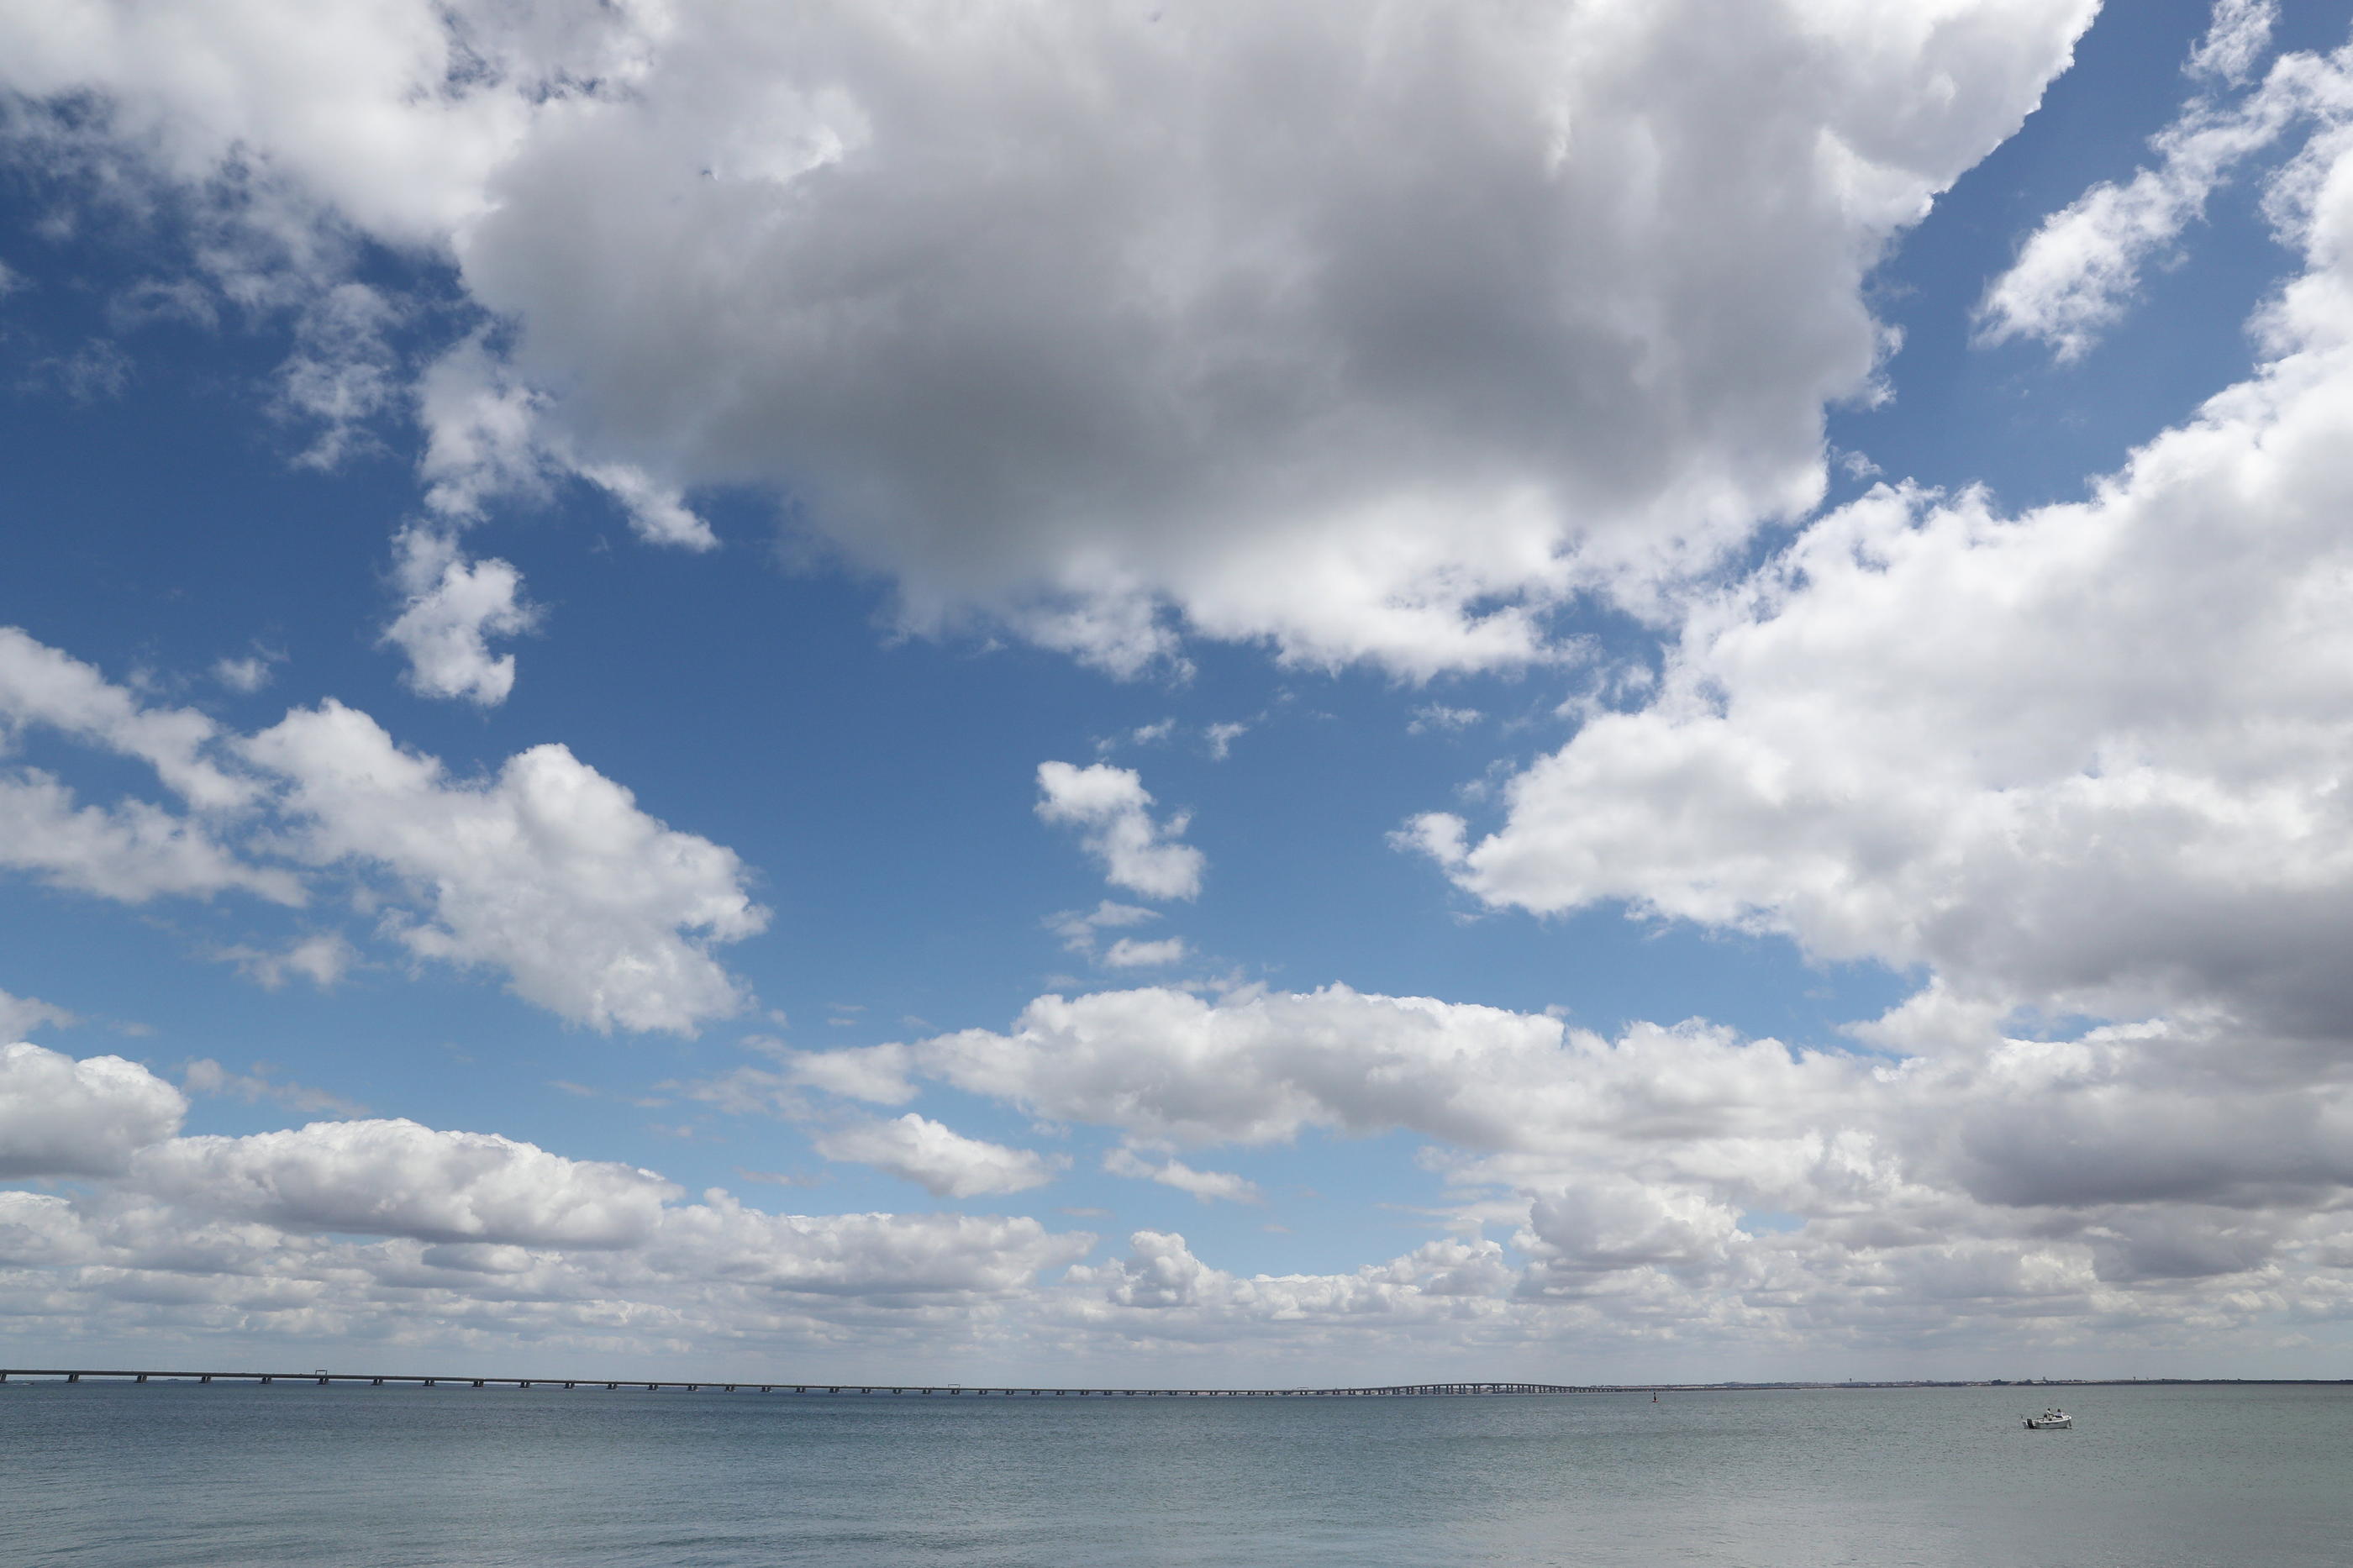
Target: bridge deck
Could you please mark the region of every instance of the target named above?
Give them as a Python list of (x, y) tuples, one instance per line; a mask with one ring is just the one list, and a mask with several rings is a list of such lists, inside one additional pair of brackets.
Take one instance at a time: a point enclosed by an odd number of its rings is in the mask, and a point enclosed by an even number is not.
[(1765, 1391), (2130, 1385), (2347, 1386), (2353, 1379), (2286, 1378), (2252, 1379), (2145, 1378), (2003, 1380), (1946, 1380), (1602, 1384), (1576, 1385), (1516, 1382), (1452, 1382), (1345, 1387), (1239, 1388), (1064, 1387), (867, 1382), (813, 1382), (533, 1377), (310, 1372), (201, 1372), (121, 1369), (0, 1368), (0, 1384), (20, 1379), (190, 1382), (206, 1384), (222, 1382), (536, 1388), (916, 1396), (1297, 1398), (1490, 1396)]
[(35, 1378), (78, 1383), (86, 1379), (147, 1383), (151, 1381), (277, 1383), (486, 1387), (631, 1390), (818, 1394), (1009, 1397), (1375, 1397), (1558, 1394), (1615, 1391), (1595, 1387), (1504, 1382), (1422, 1384), (1355, 1387), (1243, 1389), (923, 1384), (914, 1383), (694, 1381), (631, 1379), (404, 1374), (324, 1372), (180, 1371), (123, 1369), (0, 1368), (0, 1380)]

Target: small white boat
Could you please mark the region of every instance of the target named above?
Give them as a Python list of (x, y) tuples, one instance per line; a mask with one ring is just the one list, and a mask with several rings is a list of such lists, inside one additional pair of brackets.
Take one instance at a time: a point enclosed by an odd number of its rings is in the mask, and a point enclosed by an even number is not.
[(2072, 1429), (2073, 1417), (2055, 1405), (2047, 1407), (2041, 1416), (2027, 1416), (2023, 1424), (2027, 1429)]

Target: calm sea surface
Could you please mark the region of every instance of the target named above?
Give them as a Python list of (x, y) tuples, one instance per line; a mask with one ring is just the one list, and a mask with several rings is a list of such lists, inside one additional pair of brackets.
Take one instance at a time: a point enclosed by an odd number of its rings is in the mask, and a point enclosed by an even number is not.
[(236, 1565), (891, 1565), (1498, 1564), (1985, 1565), (1989, 1568), (2353, 1564), (2353, 1389), (2102, 1388), (2068, 1391), (2075, 1431), (2031, 1434), (2018, 1418), (2043, 1402), (2031, 1390), (1947, 1390), (1542, 1397), (1292, 1401), (907, 1399), (638, 1392), (17, 1384), (0, 1393), (0, 1563), (117, 1568)]

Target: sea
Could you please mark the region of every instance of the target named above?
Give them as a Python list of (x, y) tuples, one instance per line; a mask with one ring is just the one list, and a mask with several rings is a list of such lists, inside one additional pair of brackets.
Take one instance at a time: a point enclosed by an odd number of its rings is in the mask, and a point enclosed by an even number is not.
[(999, 1399), (659, 1391), (12, 1382), (0, 1394), (0, 1564), (91, 1568), (463, 1565), (467, 1568), (733, 1568), (743, 1565), (1174, 1568), (1198, 1565), (1544, 1565), (1937, 1568), (2260, 1568), (2353, 1564), (2353, 1388), (2277, 1386), (2086, 1386), (2058, 1391), (2077, 1424), (2063, 1433), (2023, 1429), (2053, 1391), (2012, 1387), (1593, 1394), (1355, 1399)]

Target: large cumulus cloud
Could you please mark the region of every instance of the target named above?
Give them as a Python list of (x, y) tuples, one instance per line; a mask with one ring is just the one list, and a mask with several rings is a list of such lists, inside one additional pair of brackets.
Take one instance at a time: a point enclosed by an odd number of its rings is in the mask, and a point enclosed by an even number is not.
[[(218, 174), (274, 228), (357, 232), (447, 258), (470, 299), (513, 326), (511, 353), (470, 340), (432, 380), (427, 417), (434, 502), (460, 522), (488, 493), (572, 472), (607, 490), (650, 539), (707, 543), (678, 487), (745, 481), (789, 492), (817, 539), (897, 579), (910, 622), (934, 626), (976, 607), (1118, 669), (1171, 653), (1177, 630), (1268, 640), (1299, 661), (1377, 660), (1411, 675), (1547, 658), (1543, 607), (1582, 584), (1630, 588), (1702, 562), (1820, 493), (1823, 404), (1865, 393), (1883, 341), (1860, 288), (1885, 241), (2020, 123), (2093, 13), (2093, 0), (1478, 3), (947, 5), (926, 0), (848, 7), (612, 6), (587, 13), (409, 0), (360, 10), (15, 6), (0, 16), (0, 80), (42, 103), (86, 93), (105, 108), (109, 148), (188, 190)], [(315, 243), (287, 265), (316, 299), (346, 280)]]
[(1665, 916), (1788, 933), (1817, 954), (1931, 966), (1954, 991), (2113, 1016), (2218, 1006), (2260, 1028), (2342, 1038), (2350, 992), (2339, 955), (2353, 918), (2345, 777), (2353, 762), (2352, 553), (2342, 525), (2353, 495), (2345, 432), (2353, 410), (2353, 171), (2340, 134), (2324, 128), (2274, 183), (2274, 207), (2307, 266), (2260, 321), (2273, 355), (2253, 376), (2147, 444), (2085, 500), (2007, 515), (1986, 495), (1888, 487), (1816, 522), (1765, 570), (1691, 610), (1654, 692), (1631, 710), (1591, 711), (1570, 743), (1507, 781), (1501, 820), (1482, 836), (1443, 813), (1414, 828), (1462, 887), (1487, 902), (1552, 912), (1614, 899)]
[(175, 1132), (187, 1108), (182, 1093), (139, 1065), (113, 1055), (79, 1059), (25, 1042), (0, 1045), (0, 1178), (106, 1175), (121, 1172), (136, 1152)]

